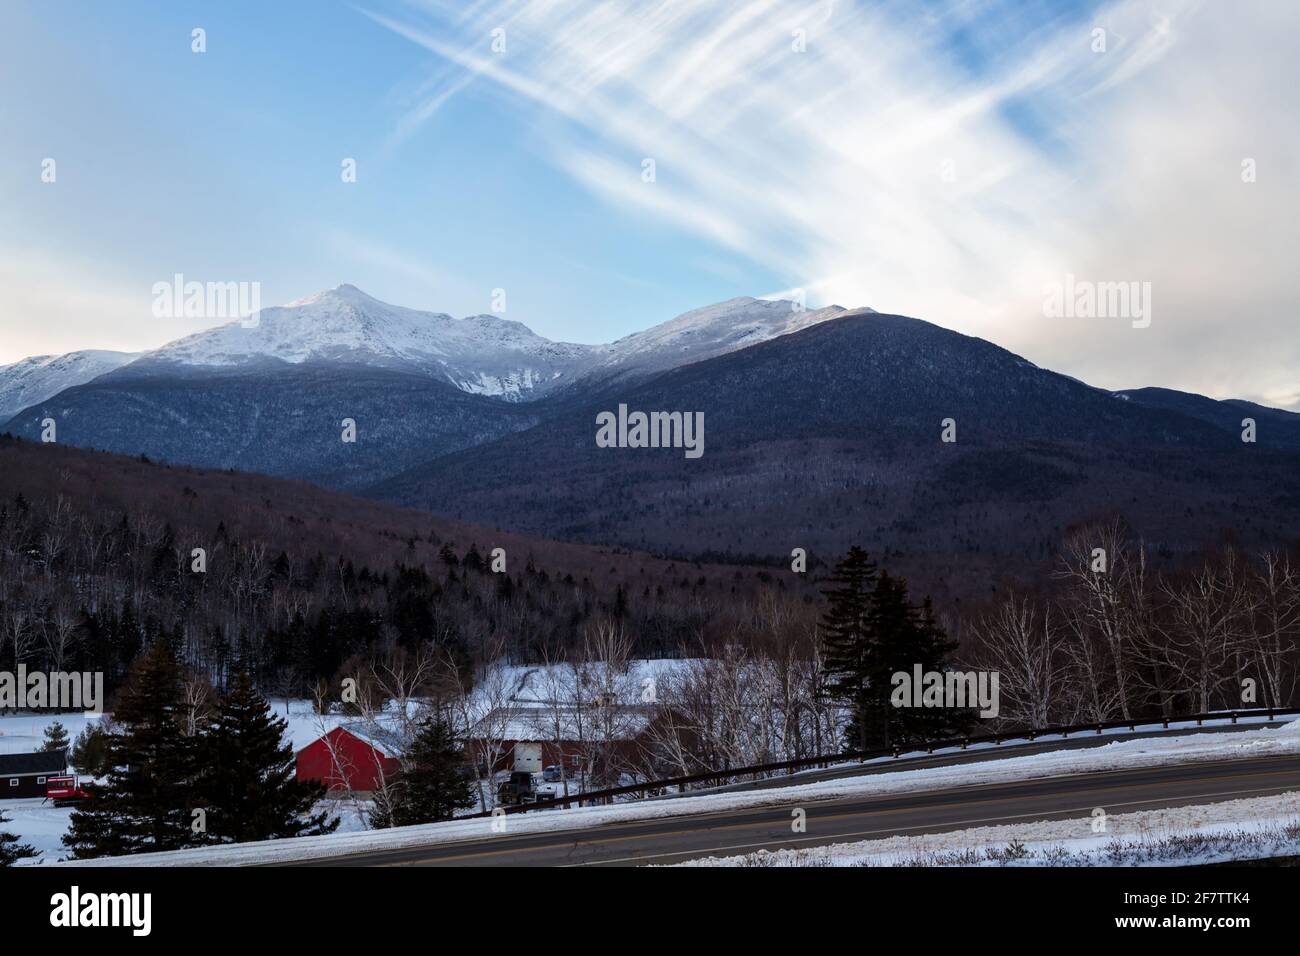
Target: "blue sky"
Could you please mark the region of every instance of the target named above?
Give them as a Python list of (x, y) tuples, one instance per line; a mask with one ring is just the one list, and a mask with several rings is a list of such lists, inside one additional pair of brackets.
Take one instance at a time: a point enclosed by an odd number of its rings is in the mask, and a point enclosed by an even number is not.
[[(1297, 303), (1276, 249), (1294, 238), (1294, 105), (1276, 92), (1294, 15), (1266, 3), (1223, 6), (1187, 0), (821, 3), (619, 4), (505, 2), (18, 3), (0, 9), (0, 277), (11, 291), (0, 313), (0, 361), (82, 347), (149, 348), (212, 323), (150, 316), (151, 286), (179, 272), (194, 280), (261, 282), (263, 304), (276, 304), (348, 281), (388, 302), (462, 315), (490, 311), (492, 289), (507, 290), (507, 315), (556, 340), (606, 342), (700, 305), (732, 297), (802, 290), (810, 304), (875, 305), (987, 337), (1040, 362), (1111, 388), (1154, 383), (1289, 405), (1300, 399), (1300, 356), (1268, 318)], [(1154, 282), (1161, 310), (1144, 337), (1120, 322), (1104, 328), (1046, 323), (1040, 306), (1044, 284), (1065, 275)], [(1269, 174), (1243, 192), (1238, 163), (1258, 154)], [(191, 52), (192, 28), (206, 29), (207, 53)], [(358, 182), (341, 182), (340, 162), (356, 159)], [(57, 182), (40, 183), (40, 163), (57, 161)], [(1261, 324), (1228, 327), (1225, 308)], [(645, 157), (657, 163), (653, 184), (641, 177)], [(1095, 29), (1106, 30), (1107, 50), (1093, 49)], [(505, 30), (506, 50), (491, 49), (496, 28)]]
[[(442, 66), (437, 58), (345, 4), (281, 3), (86, 3), (10, 6), (4, 69), (6, 89), (25, 91), (21, 101), (5, 104), (10, 140), (28, 150), (20, 164), (7, 148), (3, 201), (11, 213), (7, 239), (35, 242), (45, 254), (92, 262), (137, 283), (144, 297), (153, 282), (178, 270), (191, 277), (260, 280), (266, 303), (285, 301), (347, 281), (387, 301), (460, 315), (489, 311), (491, 289), (506, 288), (508, 313), (553, 338), (606, 341), (705, 302), (785, 287), (785, 278), (683, 231), (602, 202), (540, 156), (525, 114), (475, 88), (466, 90), (407, 141), (393, 145), (394, 125), (426, 79)], [(33, 161), (54, 156), (59, 179), (54, 189), (31, 189)], [(198, 24), (207, 30), (208, 52), (191, 53), (190, 30)], [(343, 184), (339, 165), (345, 156), (357, 159), (357, 183)], [(102, 345), (133, 346), (108, 334)]]

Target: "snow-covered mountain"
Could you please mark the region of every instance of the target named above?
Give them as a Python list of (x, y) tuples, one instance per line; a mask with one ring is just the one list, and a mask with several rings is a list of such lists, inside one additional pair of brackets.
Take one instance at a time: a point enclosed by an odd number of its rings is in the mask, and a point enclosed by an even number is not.
[(766, 300), (749, 297), (739, 297), (686, 312), (664, 323), (620, 339), (604, 349), (591, 371), (612, 375), (661, 371), (728, 353), (800, 330), (847, 313), (838, 305), (812, 311), (798, 309), (790, 300)]
[(310, 361), (346, 362), (417, 370), (443, 377), (463, 391), (515, 400), (532, 399), (591, 375), (607, 377), (656, 372), (720, 355), (814, 325), (845, 313), (839, 305), (815, 311), (797, 311), (790, 301), (740, 297), (687, 312), (666, 322), (604, 346), (552, 342), (520, 323), (485, 314), (462, 319), (386, 304), (347, 284), (276, 308), (264, 309), (252, 328), (239, 321), (183, 338), (146, 355), (135, 371), (156, 363), (206, 367), (241, 365), (273, 358), (295, 364)]
[(105, 373), (118, 368), (138, 358), (140, 354), (105, 350), (83, 350), (60, 355), (45, 355), (28, 357), (12, 364), (0, 366), (0, 422), (4, 421), (22, 409), (42, 401), (68, 388), (84, 384)]
[(242, 320), (184, 337), (145, 355), (130, 370), (137, 373), (155, 367), (232, 367), (278, 361), (294, 364), (310, 362), (345, 363), (419, 372), (447, 381), (466, 392), (515, 399), (537, 396), (568, 380), (593, 352), (590, 346), (554, 342), (537, 335), (521, 323), (489, 315), (477, 315), (463, 319), (386, 304), (347, 284), (278, 307), (263, 309), (255, 322)]
[[(255, 320), (237, 321), (178, 339), (94, 378), (67, 381), (83, 387), (59, 390), (58, 383), (14, 399), (15, 408), (0, 419), (0, 430), (35, 438), (46, 416), (59, 420), (59, 442), (176, 462), (297, 477), (335, 487), (362, 487), (437, 457), (472, 448), (537, 424), (547, 414), (609, 388), (624, 392), (669, 370), (753, 345), (843, 313), (837, 309), (797, 313), (790, 303), (740, 299), (689, 312), (651, 330), (605, 346), (550, 342), (517, 322), (484, 315), (460, 318), (388, 305), (347, 284), (279, 307), (263, 309)], [(337, 441), (338, 424), (345, 415), (359, 424), (363, 439), (354, 445)], [(59, 368), (66, 356), (49, 362)], [(544, 400), (555, 392), (558, 404)]]
[(256, 320), (241, 320), (192, 334), (145, 353), (78, 352), (55, 357), (41, 355), (0, 369), (0, 424), (19, 411), (110, 371), (120, 378), (162, 373), (202, 374), (220, 370), (263, 369), (273, 374), (276, 365), (351, 365), (418, 373), (452, 384), (463, 392), (515, 401), (537, 399), (561, 387), (592, 379), (625, 381), (731, 352), (846, 314), (838, 305), (815, 311), (797, 311), (790, 301), (737, 298), (691, 311), (610, 344), (588, 345), (550, 341), (518, 322), (487, 314), (461, 318), (386, 304), (347, 284), (280, 306), (262, 310)]

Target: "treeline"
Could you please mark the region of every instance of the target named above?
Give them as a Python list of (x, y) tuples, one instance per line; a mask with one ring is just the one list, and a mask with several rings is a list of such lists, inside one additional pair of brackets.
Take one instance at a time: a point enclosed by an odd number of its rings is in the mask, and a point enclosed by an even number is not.
[(293, 546), (272, 549), (254, 529), (233, 534), (219, 518), (210, 529), (181, 525), (152, 514), (147, 499), (130, 508), (99, 507), (89, 498), (49, 493), (32, 502), (21, 494), (0, 502), (0, 669), (103, 671), (109, 692), (121, 687), (136, 657), (163, 644), (194, 683), (224, 694), (242, 670), (262, 694), (338, 703), (340, 681), (403, 655), (438, 660), (441, 683), (473, 690), (497, 664), (591, 663), (593, 636), (616, 633), (620, 658), (688, 658), (691, 663), (658, 688), (661, 709), (681, 724), (641, 768), (689, 770), (800, 757), (837, 747), (892, 744), (960, 726), (954, 715), (919, 713), (909, 727), (879, 701), (892, 667), (919, 664), (1000, 672), (1000, 725), (1031, 727), (1117, 718), (1147, 718), (1212, 709), (1300, 705), (1300, 572), (1284, 552), (1248, 555), (1223, 547), (1175, 569), (1167, 553), (1154, 573), (1151, 549), (1114, 522), (1073, 533), (1033, 585), (959, 616), (911, 597), (897, 577), (864, 568), (857, 610), (872, 658), (850, 662), (867, 697), (831, 686), (850, 655), (833, 592), (844, 589), (842, 562), (834, 572), (748, 571), (742, 593), (736, 568), (720, 583), (715, 570), (680, 564), (667, 573), (637, 575), (635, 558), (611, 551), (608, 561), (627, 570), (598, 584), (515, 553), (507, 555), (508, 572), (496, 572), (489, 546), (442, 539), (434, 529), (411, 529), (404, 548), (412, 557), (377, 568), (353, 559), (341, 531), (335, 553)]
[(1246, 555), (1227, 547), (1208, 552), (1177, 573), (1153, 573), (1148, 566), (1151, 548), (1114, 522), (1078, 531), (1066, 540), (1048, 590), (1035, 594), (1010, 594), (998, 608), (970, 623), (966, 656), (974, 665), (1001, 672), (1003, 723), (1027, 727), (1164, 716), (1255, 707), (1292, 707), (1300, 705), (1300, 567), (1282, 550)]
[(162, 641), (185, 668), (205, 674), (217, 689), (227, 689), (235, 673), (246, 670), (260, 689), (279, 696), (307, 697), (342, 675), (349, 662), (434, 644), (467, 664), (500, 646), (512, 660), (531, 660), (575, 646), (588, 624), (613, 619), (635, 636), (635, 653), (649, 657), (673, 653), (683, 634), (707, 631), (727, 612), (719, 607), (716, 585), (691, 569), (639, 585), (603, 584), (538, 567), (530, 555), (508, 554), (508, 572), (493, 572), (488, 549), (439, 539), (435, 531), (412, 532), (409, 541), (436, 544), (435, 561), (373, 568), (341, 554), (270, 549), (261, 538), (231, 534), (222, 521), (208, 532), (177, 527), (142, 507), (115, 512), (77, 505), (58, 495), (33, 504), (21, 494), (0, 503), (0, 669), (103, 671), (109, 694), (121, 686), (132, 662), (144, 649)]

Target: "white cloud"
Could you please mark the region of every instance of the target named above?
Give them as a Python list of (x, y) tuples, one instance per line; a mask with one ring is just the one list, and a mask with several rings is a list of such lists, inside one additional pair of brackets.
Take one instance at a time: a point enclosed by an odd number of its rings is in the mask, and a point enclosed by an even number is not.
[[(1125, 0), (1087, 20), (1011, 21), (976, 15), (988, 7), (957, 3), (935, 15), (851, 4), (693, 3), (600, 4), (498, 0), (451, 17), (440, 3), (400, 18), (371, 13), (372, 18), (456, 66), (397, 127), (405, 136), (473, 77), (534, 117), (551, 162), (612, 204), (632, 207), (757, 262), (827, 301), (905, 312), (993, 340), (1102, 386), (1157, 384), (1274, 400), (1300, 392), (1293, 320), (1297, 299), (1285, 250), (1294, 250), (1297, 136), (1285, 90), (1300, 78), (1288, 45), (1300, 18), (1293, 4), (1203, 4), (1190, 0)], [(1054, 323), (1042, 317), (1042, 287), (1068, 273), (1096, 280), (1147, 280), (1155, 286), (1156, 315), (1150, 329)], [(957, 23), (985, 60), (973, 71), (939, 41)], [(1258, 156), (1261, 182), (1244, 186), (1237, 171), (1241, 156)], [(507, 29), (507, 53), (492, 54), (489, 34), (500, 25)], [(642, 158), (656, 159), (656, 183), (640, 181)], [(1093, 52), (1092, 29), (1107, 30), (1107, 50)], [(806, 31), (806, 53), (793, 50), (795, 30)]]

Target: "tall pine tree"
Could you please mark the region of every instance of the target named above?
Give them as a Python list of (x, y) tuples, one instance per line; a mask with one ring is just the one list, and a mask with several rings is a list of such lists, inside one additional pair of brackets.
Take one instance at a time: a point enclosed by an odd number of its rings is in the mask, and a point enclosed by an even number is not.
[(837, 564), (830, 579), (833, 586), (823, 592), (830, 602), (821, 624), (828, 672), (827, 695), (849, 708), (851, 716), (845, 737), (846, 749), (866, 750), (869, 742), (868, 715), (871, 708), (870, 693), (876, 660), (870, 616), (878, 568), (862, 548), (853, 546), (844, 559)]
[(133, 665), (131, 677), (122, 691), (113, 716), (119, 729), (109, 737), (107, 782), (93, 787), (90, 798), (74, 811), (63, 841), (77, 858), (83, 858), (182, 848), (196, 842), (190, 827), (194, 807), (192, 741), (182, 735), (178, 720), (181, 708), (181, 672), (164, 640), (159, 640)]
[[(837, 586), (825, 592), (830, 601), (823, 623), (829, 695), (847, 706), (851, 714), (845, 732), (846, 749), (866, 750), (958, 735), (968, 730), (973, 718), (969, 710), (950, 707), (898, 707), (893, 703), (893, 674), (904, 673), (912, 677), (918, 664), (923, 673), (945, 671), (956, 644), (948, 639), (936, 620), (928, 598), (920, 608), (911, 602), (905, 580), (877, 570), (862, 549), (854, 547), (837, 566), (831, 582)], [(919, 698), (921, 688), (912, 689)]]
[(111, 736), (98, 721), (88, 721), (75, 741), (69, 753), (68, 761), (77, 772), (89, 776), (97, 777), (106, 775), (109, 768)]
[(199, 736), (198, 747), (202, 768), (196, 789), (206, 812), (208, 840), (221, 843), (242, 842), (328, 833), (337, 828), (339, 820), (328, 821), (329, 812), (311, 813), (314, 806), (325, 794), (321, 784), (297, 782), (294, 751), (285, 734), (288, 723), (273, 713), (269, 702), (256, 691), (247, 672), (240, 671), (230, 692), (221, 700), (216, 716)]
[(410, 825), (452, 819), (455, 810), (473, 807), (475, 800), (464, 753), (457, 744), (453, 728), (441, 714), (424, 719), (404, 763), (403, 771), (388, 801), (378, 801), (371, 820), (377, 827)]
[[(913, 607), (907, 639), (897, 655), (899, 659), (891, 674), (920, 663), (924, 672), (947, 672), (952, 666), (950, 656), (958, 647), (957, 641), (950, 640), (935, 618), (931, 602), (928, 596), (919, 608)], [(901, 744), (960, 736), (968, 733), (976, 720), (976, 711), (969, 708), (957, 708), (954, 701), (945, 699), (944, 706), (906, 709), (892, 708), (896, 726), (893, 732), (893, 742)], [(920, 692), (914, 687), (913, 694)]]
[(56, 720), (47, 726), (44, 731), (44, 738), (42, 746), (42, 751), (65, 751), (69, 749), (69, 736), (66, 728), (61, 722)]

